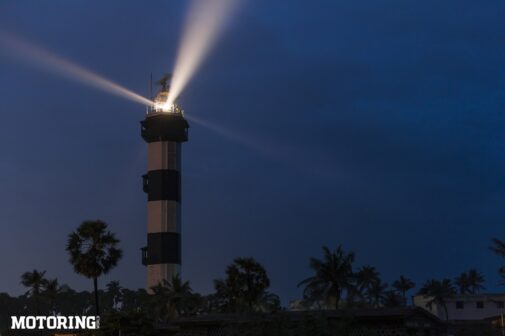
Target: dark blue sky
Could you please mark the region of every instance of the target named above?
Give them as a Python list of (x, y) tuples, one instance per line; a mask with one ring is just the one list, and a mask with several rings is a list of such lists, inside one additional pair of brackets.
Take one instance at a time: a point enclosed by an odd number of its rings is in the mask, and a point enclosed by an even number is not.
[[(195, 290), (206, 293), (212, 289), (212, 280), (222, 276), (225, 268), (236, 256), (252, 256), (264, 264), (272, 280), (272, 289), (286, 301), (301, 296), (295, 285), (309, 274), (308, 257), (320, 255), (322, 244), (356, 251), (358, 265), (373, 264), (389, 282), (403, 273), (420, 284), (429, 278), (452, 277), (473, 266), (486, 273), (488, 290), (499, 290), (496, 269), (504, 262), (487, 250), (491, 236), (505, 239), (505, 136), (502, 130), (505, 123), (505, 5), (504, 1), (432, 0), (283, 1), (253, 0), (241, 9), (180, 99), (186, 113), (223, 127), (225, 136), (193, 123), (183, 154), (183, 277), (190, 280)], [(138, 121), (144, 117), (142, 106), (51, 75), (0, 56), (0, 257), (0, 290), (20, 294), (19, 274), (36, 267), (74, 287), (90, 289), (91, 282), (72, 273), (64, 248), (67, 236), (83, 219), (102, 218), (121, 239), (125, 257), (104, 281), (119, 279), (126, 287), (144, 287), (145, 273), (139, 249), (146, 241), (146, 198), (141, 189), (141, 176), (146, 168), (146, 147), (140, 137)], [(149, 72), (160, 75), (172, 69), (185, 10), (184, 1), (0, 1), (0, 29), (20, 35), (146, 96)]]

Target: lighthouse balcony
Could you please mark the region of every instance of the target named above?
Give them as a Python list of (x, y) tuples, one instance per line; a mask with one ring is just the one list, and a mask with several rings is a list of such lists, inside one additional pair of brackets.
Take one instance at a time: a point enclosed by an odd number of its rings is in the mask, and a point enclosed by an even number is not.
[(148, 255), (147, 246), (142, 248), (141, 249), (141, 257), (142, 265), (147, 266), (148, 264)]

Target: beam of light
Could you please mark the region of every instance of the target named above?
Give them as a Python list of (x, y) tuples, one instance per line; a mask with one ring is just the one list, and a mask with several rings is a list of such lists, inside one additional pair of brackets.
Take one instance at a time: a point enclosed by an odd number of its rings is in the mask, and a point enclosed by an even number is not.
[(0, 31), (0, 51), (10, 52), (13, 56), (17, 56), (15, 60), (21, 60), (39, 68), (95, 88), (148, 106), (154, 105), (152, 101), (121, 86), (101, 76), (56, 55), (42, 48), (22, 39)]
[[(198, 117), (185, 115), (185, 117), (192, 122), (198, 125), (257, 154), (271, 161), (288, 166), (291, 170), (294, 166), (301, 174), (313, 176), (326, 182), (336, 181), (343, 184), (348, 184), (351, 180), (350, 175), (342, 175), (343, 168), (338, 163), (334, 162), (333, 157), (322, 152), (316, 151), (312, 148), (306, 147), (281, 144), (271, 140), (266, 140), (252, 134), (247, 134), (225, 127), (221, 124), (202, 119)], [(311, 164), (305, 165), (300, 165), (300, 154)]]
[(168, 105), (172, 104), (180, 94), (197, 69), (226, 24), (233, 11), (242, 0), (193, 0), (190, 6), (176, 60), (172, 78), (170, 92), (167, 102)]
[(256, 152), (265, 156), (271, 156), (276, 155), (269, 150), (273, 147), (262, 144), (258, 139), (253, 139), (241, 133), (233, 131), (221, 125), (193, 116), (185, 115), (185, 118), (225, 138), (241, 145)]

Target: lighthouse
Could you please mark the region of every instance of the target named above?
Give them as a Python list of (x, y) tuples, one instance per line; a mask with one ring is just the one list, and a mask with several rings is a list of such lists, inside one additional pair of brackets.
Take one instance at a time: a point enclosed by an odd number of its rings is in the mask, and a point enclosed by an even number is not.
[(180, 273), (181, 259), (181, 144), (187, 141), (189, 124), (184, 117), (184, 112), (176, 103), (167, 101), (170, 90), (164, 81), (160, 91), (154, 99), (154, 105), (147, 109), (145, 119), (141, 121), (141, 135), (147, 144), (147, 172), (143, 177), (143, 190), (147, 195), (147, 245), (142, 250), (142, 263), (147, 267), (147, 291), (165, 280), (171, 281), (172, 277)]

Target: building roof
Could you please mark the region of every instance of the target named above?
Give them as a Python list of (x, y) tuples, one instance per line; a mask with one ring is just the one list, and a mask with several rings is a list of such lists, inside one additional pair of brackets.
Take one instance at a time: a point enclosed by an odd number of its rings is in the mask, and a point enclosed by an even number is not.
[[(470, 301), (477, 300), (491, 300), (489, 301), (496, 300), (505, 300), (505, 293), (480, 293), (476, 294), (456, 294), (449, 297), (445, 298), (446, 301), (461, 301), (472, 300)], [(431, 298), (429, 296), (421, 295), (415, 295), (414, 298), (429, 299)]]
[(274, 313), (250, 314), (213, 314), (190, 317), (180, 318), (171, 322), (170, 325), (184, 325), (188, 324), (195, 325), (215, 325), (225, 323), (232, 323), (251, 322), (259, 319), (265, 321), (280, 316), (296, 321), (301, 320), (308, 316), (321, 316), (330, 319), (340, 319), (345, 318), (372, 321), (399, 320), (404, 320), (412, 318), (424, 318), (436, 324), (442, 324), (441, 320), (437, 317), (423, 309), (418, 307), (403, 307), (401, 308), (376, 308), (354, 309), (325, 310), (317, 311), (281, 311)]

